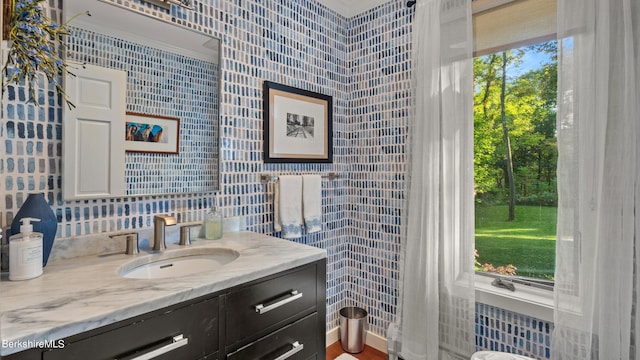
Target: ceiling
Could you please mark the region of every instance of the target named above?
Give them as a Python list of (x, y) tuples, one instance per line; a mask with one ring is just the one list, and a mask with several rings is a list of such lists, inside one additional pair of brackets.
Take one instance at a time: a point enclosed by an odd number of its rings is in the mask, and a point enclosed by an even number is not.
[(317, 0), (321, 3), (340, 14), (348, 18), (359, 14), (377, 6), (390, 1), (391, 0)]

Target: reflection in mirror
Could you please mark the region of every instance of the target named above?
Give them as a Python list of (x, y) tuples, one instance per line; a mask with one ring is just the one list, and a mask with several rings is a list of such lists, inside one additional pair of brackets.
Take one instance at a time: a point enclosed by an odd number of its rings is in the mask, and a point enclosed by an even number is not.
[[(150, 115), (157, 118), (179, 118), (178, 153), (125, 152), (125, 195), (132, 196), (203, 192), (217, 191), (219, 187), (219, 86), (220, 82), (219, 53), (220, 44), (218, 40), (171, 23), (152, 18), (117, 5), (96, 0), (66, 0), (64, 4), (67, 18), (84, 11), (90, 11), (91, 15), (76, 18), (70, 25), (72, 32), (68, 38), (67, 58), (73, 64), (88, 64), (125, 71), (127, 75), (126, 96), (126, 112)], [(126, 137), (126, 128), (122, 127), (122, 136)]]

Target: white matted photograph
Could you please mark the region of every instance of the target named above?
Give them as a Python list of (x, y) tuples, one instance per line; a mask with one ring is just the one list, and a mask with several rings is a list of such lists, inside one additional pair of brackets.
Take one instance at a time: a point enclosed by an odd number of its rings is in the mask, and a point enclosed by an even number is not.
[(332, 163), (332, 96), (321, 94), (276, 83), (265, 81), (264, 86), (264, 126), (265, 130), (264, 149), (264, 162), (269, 163), (305, 163), (309, 162)]

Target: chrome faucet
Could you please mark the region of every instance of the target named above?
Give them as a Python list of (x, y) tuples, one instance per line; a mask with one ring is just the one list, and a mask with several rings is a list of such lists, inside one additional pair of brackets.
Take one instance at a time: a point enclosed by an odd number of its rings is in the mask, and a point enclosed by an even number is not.
[(126, 242), (126, 247), (125, 254), (130, 255), (135, 255), (139, 254), (138, 233), (123, 233), (125, 234), (110, 235), (109, 238), (115, 239), (124, 238)]
[(176, 225), (176, 221), (175, 217), (167, 215), (154, 215), (154, 239), (153, 250), (158, 251), (164, 251), (166, 248), (165, 227), (168, 226)]
[[(180, 229), (180, 236), (179, 245), (184, 246), (190, 246), (192, 243), (191, 236), (194, 229), (200, 229), (202, 225), (200, 224), (196, 224), (198, 225), (183, 225)], [(197, 237), (197, 232), (196, 235)]]

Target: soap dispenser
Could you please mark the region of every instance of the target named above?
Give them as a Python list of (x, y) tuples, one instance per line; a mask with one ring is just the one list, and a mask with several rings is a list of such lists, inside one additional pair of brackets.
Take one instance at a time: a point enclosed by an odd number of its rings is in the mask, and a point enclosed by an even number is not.
[(39, 276), (43, 273), (43, 233), (33, 232), (33, 226), (30, 222), (41, 221), (35, 218), (26, 217), (21, 219), (20, 233), (14, 235), (9, 238), (9, 280), (25, 280), (35, 278)]
[(223, 217), (221, 212), (218, 206), (218, 200), (216, 195), (212, 208), (206, 215), (205, 222), (205, 238), (209, 240), (214, 240), (221, 239), (223, 235)]

